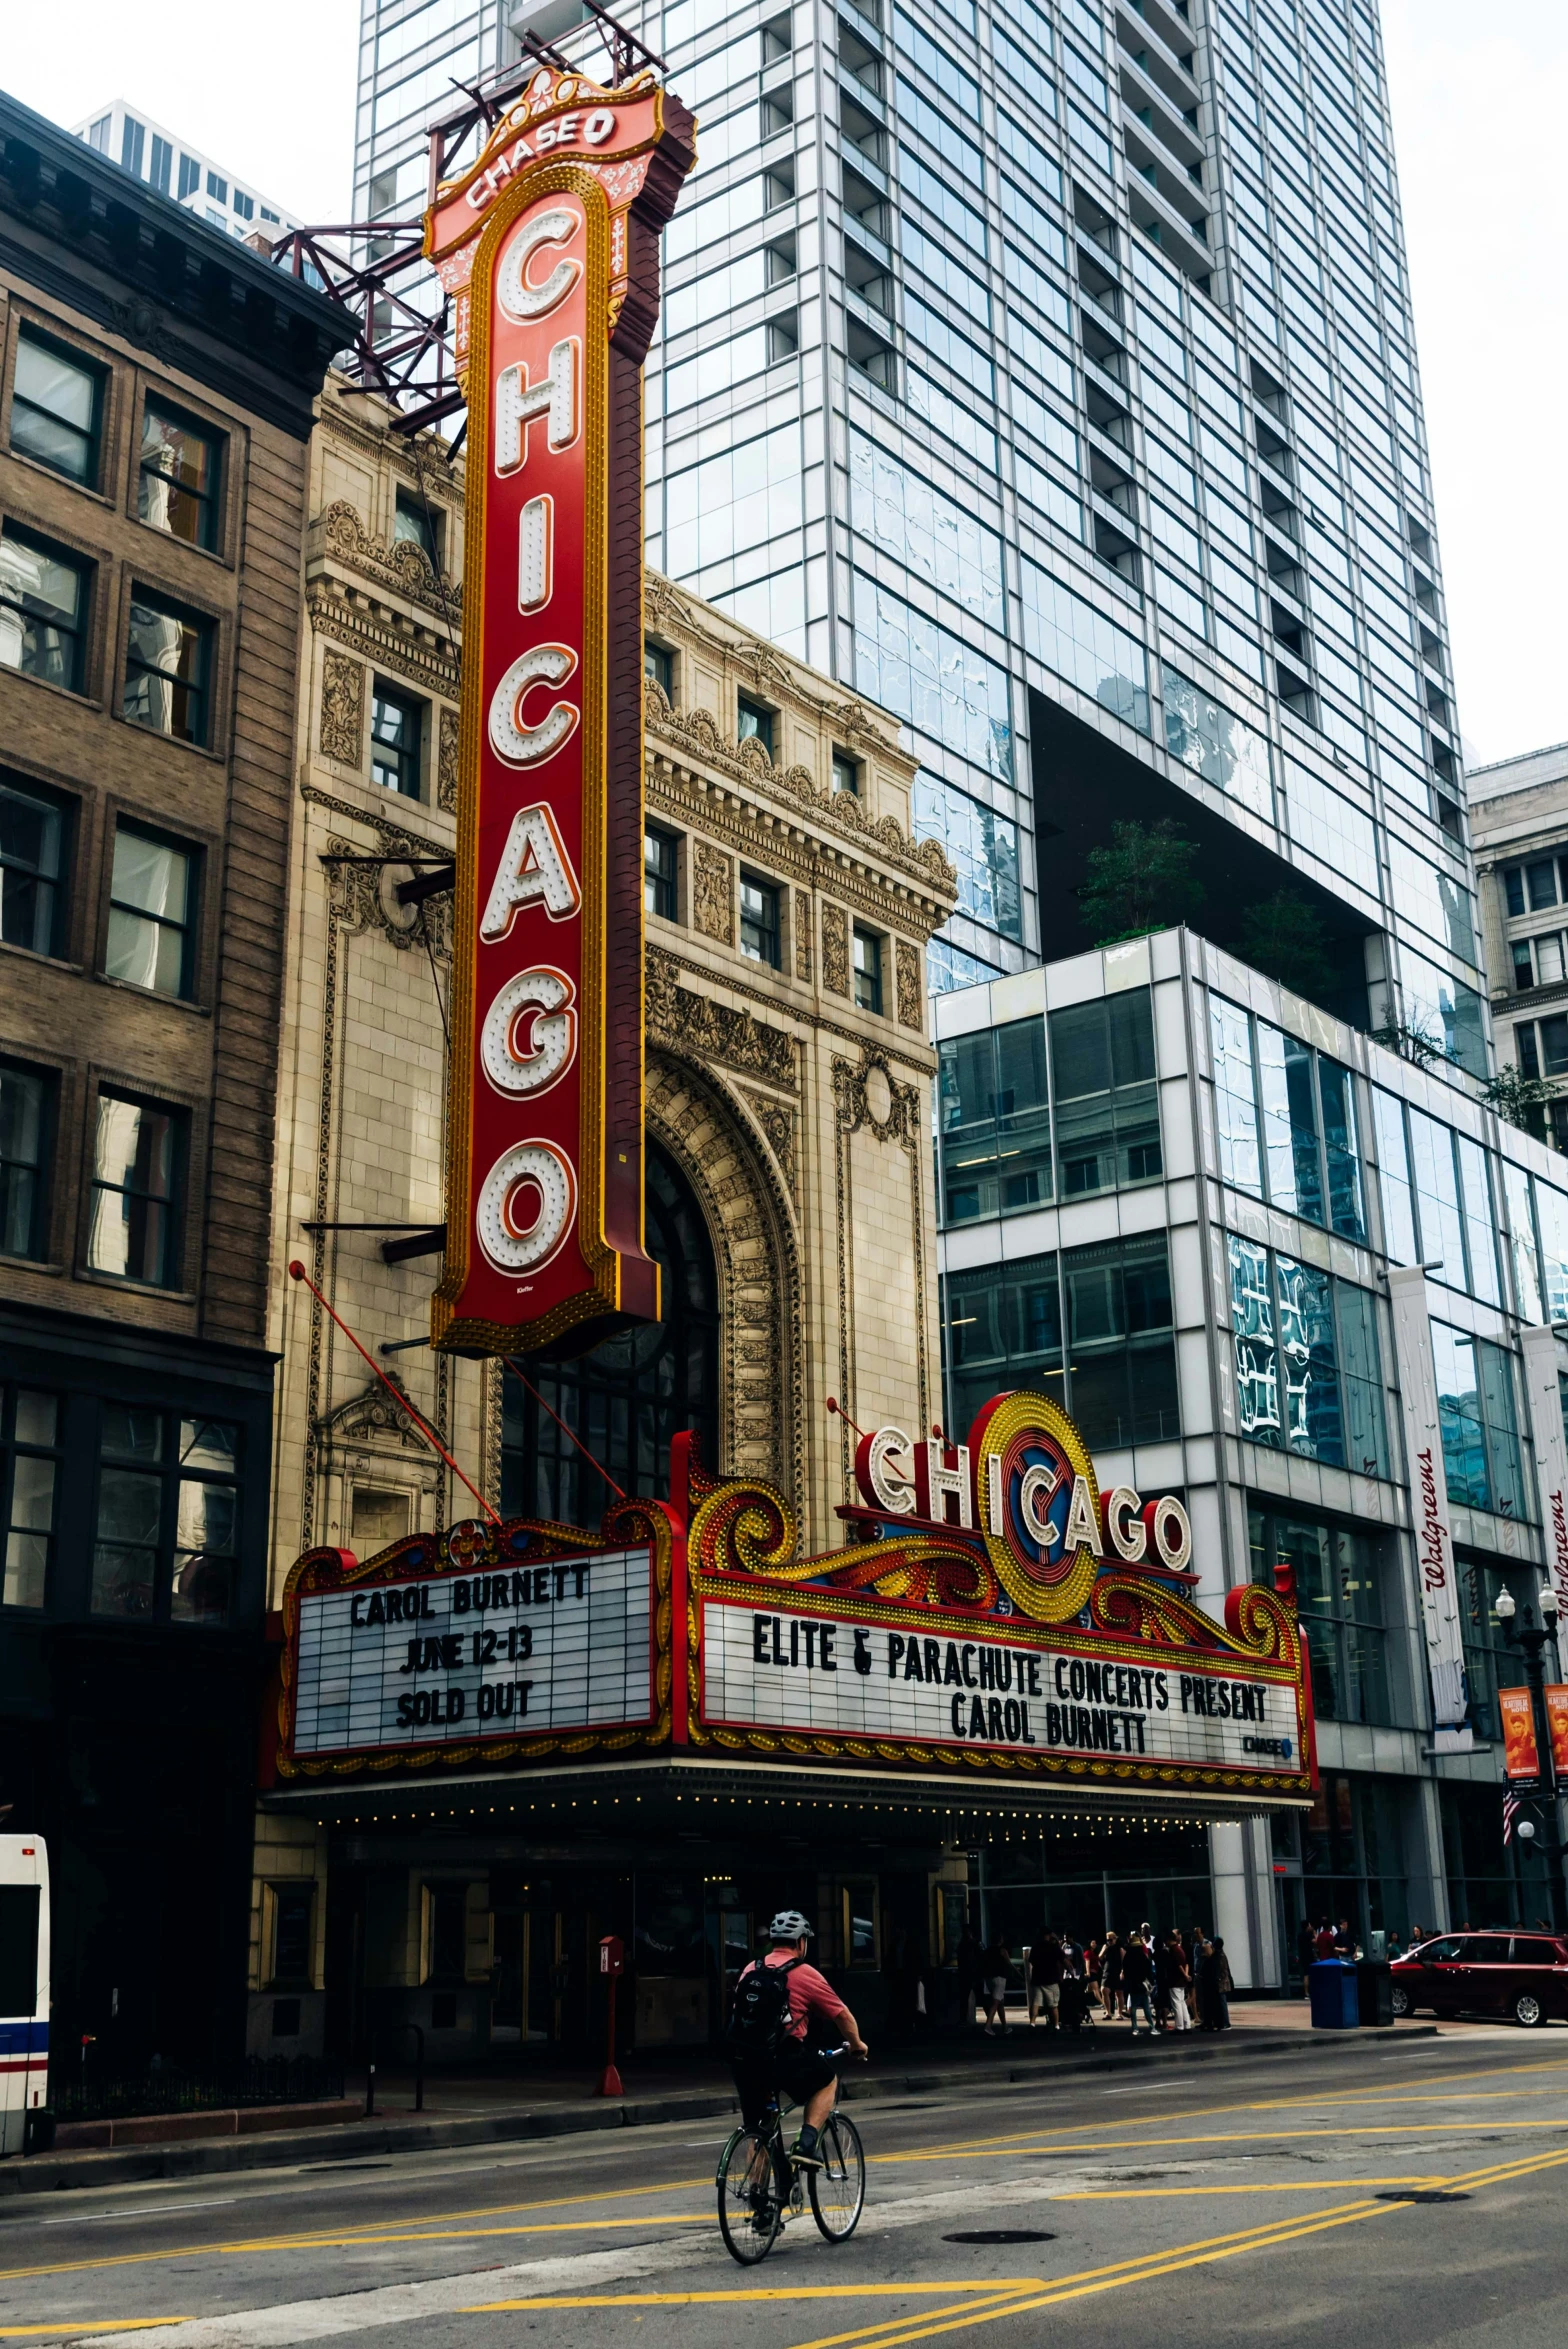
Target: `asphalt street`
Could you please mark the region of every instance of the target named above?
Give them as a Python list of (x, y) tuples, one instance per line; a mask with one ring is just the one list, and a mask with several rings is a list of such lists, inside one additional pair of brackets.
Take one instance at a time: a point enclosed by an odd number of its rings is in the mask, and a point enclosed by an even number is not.
[(789, 2226), (762, 2267), (739, 2269), (724, 2252), (715, 2221), (714, 2162), (727, 2125), (682, 2123), (530, 2147), (425, 2153), (188, 2181), (16, 2197), (0, 2210), (0, 2338), (117, 2342), (134, 2330), (174, 2349), (270, 2349), (346, 2334), (373, 2348), (432, 2349), (498, 2349), (529, 2337), (562, 2349), (730, 2349), (740, 2327), (748, 2349), (894, 2349), (917, 2342), (1029, 2349), (1047, 2337), (1079, 2349), (1177, 2339), (1212, 2344), (1375, 2342), (1379, 2349), (1557, 2349), (1568, 2339), (1568, 2276), (1560, 2220), (1568, 2174), (1568, 2028), (1319, 2049), (1289, 2062), (1255, 2058), (1125, 2082), (1092, 2079), (969, 2088), (856, 2106), (869, 2157), (866, 2215), (850, 2243), (830, 2247), (807, 2216)]

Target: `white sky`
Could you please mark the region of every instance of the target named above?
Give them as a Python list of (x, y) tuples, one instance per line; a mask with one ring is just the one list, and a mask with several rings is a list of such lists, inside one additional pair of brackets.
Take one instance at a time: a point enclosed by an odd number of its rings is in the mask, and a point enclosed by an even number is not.
[[(1460, 717), (1474, 758), (1496, 759), (1568, 738), (1568, 461), (1561, 392), (1568, 367), (1568, 185), (1559, 143), (1568, 113), (1568, 5), (1554, 0), (1382, 0)], [(310, 220), (342, 220), (349, 197), (358, 0), (275, 0), (259, 15), (227, 14), (210, 0), (158, 0), (158, 41), (148, 42), (146, 13), (117, 0), (67, 0), (55, 7), (10, 7), (0, 77), (14, 97), (65, 124), (121, 94)]]

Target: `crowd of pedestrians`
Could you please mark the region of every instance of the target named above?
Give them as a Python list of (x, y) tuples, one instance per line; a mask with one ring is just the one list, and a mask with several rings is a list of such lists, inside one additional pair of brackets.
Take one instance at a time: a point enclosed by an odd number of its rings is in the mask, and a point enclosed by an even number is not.
[(1093, 2020), (1096, 2006), (1106, 2021), (1125, 2020), (1134, 2034), (1230, 2029), (1229, 2000), (1233, 1985), (1222, 1936), (1194, 1928), (1158, 1933), (1148, 1923), (1083, 1942), (1051, 1930), (1017, 1954), (1000, 1938), (983, 1949), (973, 1932), (966, 1932), (958, 1957), (971, 2018), (977, 2001), (984, 2010), (984, 2036), (1008, 2035), (1007, 1998), (1016, 1980), (1023, 1983), (1029, 2029), (1074, 2030)]

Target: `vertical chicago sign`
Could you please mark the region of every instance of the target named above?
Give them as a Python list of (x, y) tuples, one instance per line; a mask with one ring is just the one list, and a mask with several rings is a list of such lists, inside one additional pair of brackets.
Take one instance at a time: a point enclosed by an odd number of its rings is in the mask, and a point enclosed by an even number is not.
[(658, 1275), (643, 1234), (642, 365), (658, 314), (660, 236), (693, 161), (693, 117), (646, 74), (613, 91), (546, 66), (514, 101), (471, 166), (433, 191), (425, 245), (454, 304), (456, 357), (468, 401), (467, 532), (445, 1271), (431, 1308), (434, 1344), (479, 1353), (586, 1345), (627, 1322), (658, 1317)]

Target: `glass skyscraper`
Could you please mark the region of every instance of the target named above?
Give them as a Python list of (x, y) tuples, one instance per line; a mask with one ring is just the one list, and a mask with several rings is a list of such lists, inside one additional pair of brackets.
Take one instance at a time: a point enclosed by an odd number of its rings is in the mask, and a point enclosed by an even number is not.
[[(962, 909), (933, 958), (937, 986), (1018, 969), (1086, 945), (1076, 893), (1086, 854), (1117, 820), (1173, 821), (1201, 847), (1205, 930), (1233, 944), (1245, 909), (1287, 893), (1313, 908), (1333, 953), (1339, 1011), (1372, 1028), (1403, 1024), (1477, 1072), (1487, 1052), (1442, 597), (1379, 28), (1360, 0), (848, 0), (676, 1), (625, 11), (699, 115), (699, 166), (666, 239), (667, 297), (647, 389), (649, 561), (904, 717), (922, 756), (917, 823), (945, 840), (962, 876)], [(423, 125), (471, 78), (517, 55), (524, 22), (578, 52), (571, 0), (539, 8), (384, 0), (364, 12), (357, 182), (362, 214), (412, 208), (423, 180)]]

